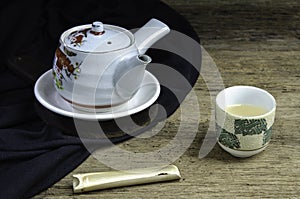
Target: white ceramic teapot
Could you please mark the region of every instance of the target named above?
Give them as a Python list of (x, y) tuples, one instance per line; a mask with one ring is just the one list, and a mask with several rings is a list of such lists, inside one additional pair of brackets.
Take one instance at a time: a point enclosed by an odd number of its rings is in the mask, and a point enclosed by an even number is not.
[(95, 22), (93, 24), (78, 26), (65, 31), (61, 36), (59, 46), (56, 51), (53, 66), (54, 85), (57, 91), (64, 99), (72, 103), (75, 108), (88, 111), (103, 110), (120, 105), (131, 99), (138, 90), (144, 76), (146, 65), (151, 62), (151, 58), (144, 54), (150, 46), (167, 34), (171, 31), (168, 26), (156, 19), (152, 19), (147, 23), (134, 34), (127, 30), (121, 27)]

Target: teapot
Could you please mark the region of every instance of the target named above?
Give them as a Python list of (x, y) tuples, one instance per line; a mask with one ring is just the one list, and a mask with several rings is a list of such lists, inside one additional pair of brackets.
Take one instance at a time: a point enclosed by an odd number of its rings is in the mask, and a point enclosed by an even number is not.
[(97, 21), (87, 25), (82, 25), (68, 29), (60, 37), (59, 44), (55, 52), (52, 70), (54, 85), (57, 91), (62, 98), (71, 103), (74, 108), (85, 111), (102, 111), (119, 106), (131, 99), (138, 90), (143, 80), (146, 66), (151, 62), (151, 58), (144, 54), (151, 45), (169, 33), (170, 29), (166, 24), (156, 19), (150, 19), (146, 24), (133, 34), (128, 30), (118, 26), (106, 24)]

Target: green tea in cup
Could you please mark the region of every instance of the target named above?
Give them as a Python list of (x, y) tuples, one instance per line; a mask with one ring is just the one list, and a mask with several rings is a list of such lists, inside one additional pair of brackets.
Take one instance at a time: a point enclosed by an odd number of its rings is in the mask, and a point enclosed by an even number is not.
[(266, 108), (259, 106), (248, 104), (233, 104), (235, 105), (230, 105), (225, 108), (225, 111), (231, 114), (241, 116), (249, 117), (253, 116), (257, 116), (262, 115), (267, 113), (269, 111)]

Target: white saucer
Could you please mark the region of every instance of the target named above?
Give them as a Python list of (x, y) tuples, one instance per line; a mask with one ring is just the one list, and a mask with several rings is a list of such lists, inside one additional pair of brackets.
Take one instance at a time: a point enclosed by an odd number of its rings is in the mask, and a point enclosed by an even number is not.
[(74, 109), (70, 103), (66, 101), (59, 95), (54, 87), (53, 79), (52, 74), (52, 70), (49, 70), (40, 77), (37, 81), (34, 88), (34, 92), (37, 99), (43, 106), (52, 111), (61, 115), (62, 115), (79, 119), (90, 120), (106, 120), (118, 118), (134, 114), (143, 110), (147, 108), (155, 102), (158, 97), (160, 93), (160, 86), (159, 82), (150, 72), (146, 71), (144, 77), (141, 87), (131, 100), (130, 100), (123, 105), (115, 109), (113, 109), (107, 112), (86, 112)]

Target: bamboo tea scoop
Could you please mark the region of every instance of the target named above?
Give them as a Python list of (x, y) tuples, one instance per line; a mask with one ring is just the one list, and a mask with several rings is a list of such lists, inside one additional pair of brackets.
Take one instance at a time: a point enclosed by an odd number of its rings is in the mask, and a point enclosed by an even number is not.
[(119, 187), (135, 185), (165, 181), (177, 180), (181, 178), (180, 173), (178, 169), (175, 165), (171, 165), (161, 168), (149, 168), (132, 170), (122, 171), (116, 171), (102, 172), (79, 174), (73, 175), (73, 189), (75, 193), (87, 192), (88, 191), (98, 190)]

